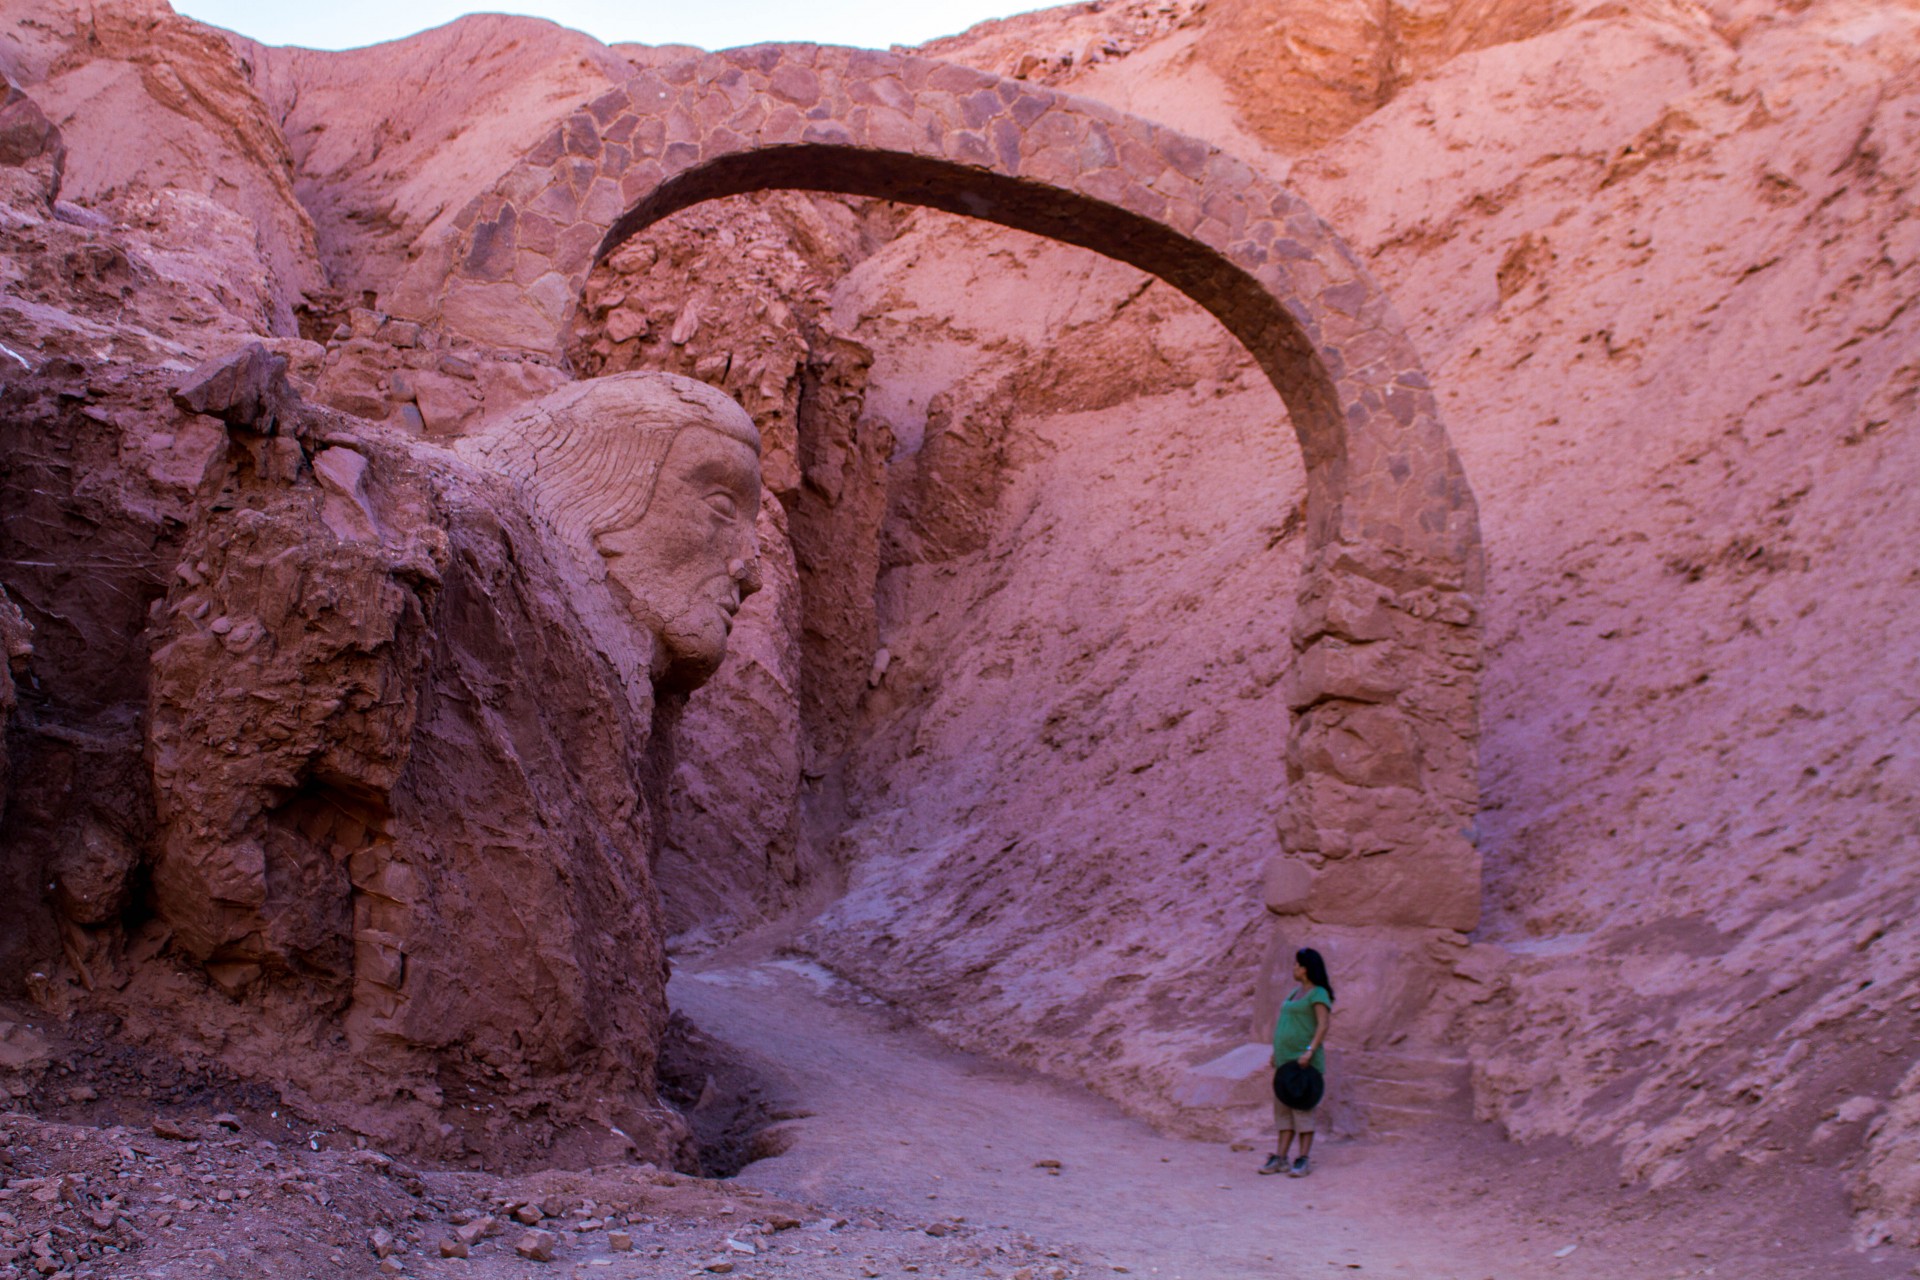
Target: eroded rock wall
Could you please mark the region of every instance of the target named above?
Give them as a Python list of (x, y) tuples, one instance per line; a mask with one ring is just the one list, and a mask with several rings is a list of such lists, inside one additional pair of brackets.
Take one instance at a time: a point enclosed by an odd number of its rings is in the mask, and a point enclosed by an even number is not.
[(1913, 1221), (1886, 1173), (1907, 1098), (1920, 941), (1909, 920), (1920, 859), (1908, 781), (1916, 652), (1902, 618), (1911, 576), (1874, 532), (1913, 528), (1913, 184), (1913, 15), (1876, 6), (1816, 5), (1792, 14), (1731, 3), (1693, 11), (1602, 11), (1535, 39), (1457, 58), (1294, 171), (1294, 179), (1368, 252), (1434, 358), (1463, 456), (1486, 505), (1491, 578), (1483, 817), (1493, 927), (1511, 958), (1477, 1027), (1481, 1107), (1520, 1133), (1608, 1134), (1630, 1175), (1667, 1182), (1721, 1162), (1777, 1168), (1803, 1159), (1858, 1172), (1867, 1234)]
[(47, 903), (8, 937), (11, 982), (30, 961), (49, 966), (39, 996), (114, 1011), (134, 1037), (212, 1055), (313, 1110), (399, 1146), (454, 1159), (680, 1157), (684, 1128), (655, 1101), (652, 1065), (664, 1021), (664, 959), (649, 864), (652, 813), (638, 793), (654, 725), (651, 691), (624, 678), (618, 646), (636, 644), (576, 600), (586, 595), (504, 488), (441, 451), (315, 410), (300, 432), (232, 427), (172, 405), (170, 374), (134, 368), (96, 375), (65, 363), (7, 388), (5, 467), (9, 561), (34, 567), (11, 580), (38, 635), (12, 743), (16, 784), (6, 819), (7, 868), (22, 901)]
[(18, 678), (18, 706), (8, 728), (9, 781), (2, 866), (10, 901), (21, 905), (0, 941), (2, 967), (11, 995), (23, 992), (31, 969), (77, 955), (83, 984), (98, 986), (87, 959), (88, 926), (116, 924), (133, 903), (133, 874), (156, 823), (144, 763), (140, 719), (146, 661), (147, 608), (160, 594), (204, 470), (224, 447), (224, 435), (212, 425), (138, 433), (129, 441), (113, 420), (151, 414), (169, 420), (168, 389), (158, 380), (102, 371), (90, 379), (79, 365), (59, 361), (51, 373), (30, 381), (10, 377), (0, 397), (4, 450), (0, 487), (7, 513), (0, 553), (8, 563), (7, 589), (34, 627), (33, 650)]
[[(149, 221), (176, 224), (183, 215), (214, 223), (233, 222), (240, 262), (260, 274), (262, 287), (247, 319), (259, 335), (297, 336), (295, 309), (325, 281), (315, 255), (314, 225), (292, 186), (292, 155), (278, 126), (250, 82), (251, 68), (220, 31), (177, 16), (163, 0), (106, 0), (75, 4), (54, 0), (11, 0), (0, 13), (0, 58), (65, 136), (69, 153), (63, 189), (68, 199), (95, 206), (116, 201), (146, 208)], [(200, 272), (219, 259), (205, 242), (192, 243), (188, 256), (204, 258)]]
[(555, 117), (625, 79), (633, 70), (627, 59), (589, 37), (543, 20), (477, 13), (411, 38), (344, 52), (270, 48), (242, 40), (257, 91), (285, 139), (294, 190), (316, 224), (318, 253), (339, 304), (395, 306), (410, 275), (445, 271), (444, 261), (421, 261), (434, 229), (445, 225), (498, 173), (502, 157), (518, 155), (533, 145)]

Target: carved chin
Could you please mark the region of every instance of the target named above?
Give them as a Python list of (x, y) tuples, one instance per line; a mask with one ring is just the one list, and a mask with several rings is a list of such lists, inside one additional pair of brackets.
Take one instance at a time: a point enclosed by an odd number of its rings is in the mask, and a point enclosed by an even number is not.
[(674, 692), (687, 692), (706, 682), (717, 670), (725, 658), (731, 619), (717, 610), (711, 618), (704, 618), (696, 625), (670, 624), (659, 633), (666, 668), (661, 677), (662, 686)]

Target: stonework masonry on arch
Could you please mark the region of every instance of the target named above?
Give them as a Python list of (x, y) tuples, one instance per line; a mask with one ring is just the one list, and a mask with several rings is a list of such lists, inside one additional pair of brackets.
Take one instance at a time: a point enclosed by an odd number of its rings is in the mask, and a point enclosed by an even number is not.
[(1233, 156), (1171, 129), (1028, 83), (911, 55), (804, 45), (767, 45), (696, 57), (644, 72), (571, 114), (456, 220), (454, 238), (416, 266), (403, 307), (481, 344), (558, 355), (592, 267), (631, 235), (693, 203), (746, 192), (790, 187), (877, 197), (970, 215), (1095, 250), (1169, 281), (1216, 317), (1249, 349), (1287, 405), (1307, 466), (1307, 564), (1295, 619), (1286, 756), (1288, 795), (1265, 897), (1273, 914), (1328, 925), (1473, 929), (1479, 920), (1480, 860), (1467, 835), (1477, 806), (1477, 704), (1483, 564), (1475, 501), (1440, 418), (1433, 390), (1386, 297), (1356, 256), (1302, 200)]

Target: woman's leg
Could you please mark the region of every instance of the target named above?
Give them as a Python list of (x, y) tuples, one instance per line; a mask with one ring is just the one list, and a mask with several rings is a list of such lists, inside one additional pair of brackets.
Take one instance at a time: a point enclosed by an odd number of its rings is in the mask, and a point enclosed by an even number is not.
[(1292, 1123), (1292, 1113), (1276, 1099), (1273, 1104), (1274, 1120), (1277, 1132), (1276, 1153), (1270, 1157), (1261, 1172), (1266, 1173), (1284, 1172), (1288, 1167), (1288, 1158), (1294, 1134)]
[(1317, 1117), (1312, 1111), (1294, 1114), (1292, 1126), (1299, 1139), (1299, 1155), (1290, 1168), (1289, 1173), (1293, 1176), (1302, 1176), (1307, 1172), (1309, 1164), (1309, 1156), (1313, 1145), (1314, 1133), (1317, 1127)]

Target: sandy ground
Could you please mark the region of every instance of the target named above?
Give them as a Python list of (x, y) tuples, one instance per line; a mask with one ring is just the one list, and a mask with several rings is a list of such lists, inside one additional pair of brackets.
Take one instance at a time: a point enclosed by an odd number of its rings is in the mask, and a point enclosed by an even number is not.
[(1164, 1136), (1093, 1095), (953, 1051), (803, 960), (777, 960), (727, 967), (684, 966), (669, 990), (674, 1003), (709, 1033), (749, 1057), (795, 1109), (807, 1111), (788, 1152), (746, 1167), (737, 1181), (778, 1196), (900, 1218), (957, 1216), (973, 1227), (1025, 1231), (1084, 1261), (1086, 1275), (1130, 1273), (1194, 1280), (1238, 1280), (1251, 1276), (1314, 1277), (1347, 1272), (1444, 1280), (1716, 1276), (1742, 1280), (1920, 1275), (1910, 1251), (1849, 1249), (1841, 1190), (1822, 1172), (1767, 1194), (1754, 1187), (1661, 1193), (1619, 1188), (1608, 1160), (1563, 1148), (1514, 1146), (1486, 1127), (1444, 1129), (1416, 1139), (1322, 1141), (1308, 1179), (1258, 1176), (1269, 1138), (1252, 1151)]
[(1302, 1279), (1354, 1273), (1432, 1280), (1680, 1280), (1862, 1280), (1920, 1275), (1913, 1250), (1848, 1248), (1845, 1197), (1831, 1173), (1659, 1193), (1620, 1187), (1606, 1154), (1506, 1142), (1487, 1127), (1437, 1128), (1418, 1138), (1322, 1140), (1308, 1179), (1258, 1176), (1268, 1140), (1249, 1111), (1246, 1142), (1204, 1143), (1163, 1135), (1097, 1095), (950, 1049), (885, 1005), (805, 960), (745, 955), (736, 947), (724, 956), (681, 958), (670, 996), (718, 1053), (704, 1108), (730, 1088), (776, 1122), (750, 1141), (774, 1154), (725, 1179), (690, 1178), (643, 1165), (509, 1175), (408, 1166), (346, 1135), (301, 1123), (256, 1087), (224, 1085), (216, 1074), (138, 1073), (76, 1031), (43, 1025), (63, 1055), (53, 1077), (0, 1116), (0, 1279), (47, 1280), (420, 1276), (498, 1280), (555, 1276), (640, 1280), (727, 1275), (746, 1280), (862, 1280), (906, 1276), (1065, 1280), (1124, 1274), (1180, 1280)]

